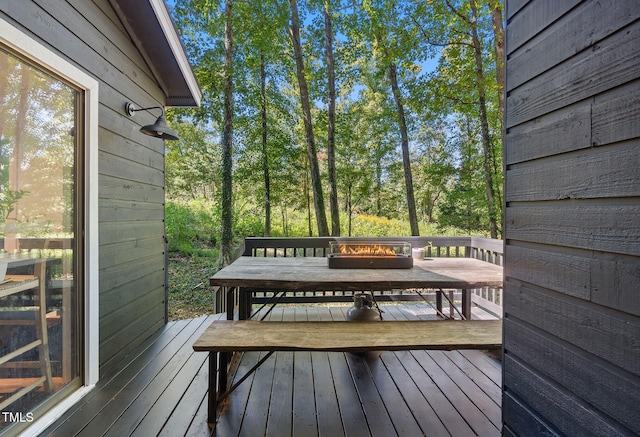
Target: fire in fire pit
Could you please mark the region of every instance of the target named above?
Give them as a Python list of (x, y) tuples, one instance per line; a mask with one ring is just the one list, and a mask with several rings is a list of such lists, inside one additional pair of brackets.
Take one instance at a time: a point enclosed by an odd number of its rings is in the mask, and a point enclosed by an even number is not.
[(330, 252), (328, 256), (328, 268), (335, 268), (351, 269), (362, 268), (404, 268), (408, 269), (413, 267), (413, 259), (411, 255), (411, 244), (404, 242), (368, 242), (364, 241), (354, 242), (346, 242), (336, 241), (330, 243)]

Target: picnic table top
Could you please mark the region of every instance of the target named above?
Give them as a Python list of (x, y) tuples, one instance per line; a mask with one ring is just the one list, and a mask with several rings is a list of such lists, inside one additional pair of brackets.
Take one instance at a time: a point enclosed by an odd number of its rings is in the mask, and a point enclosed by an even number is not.
[(210, 279), (211, 286), (244, 287), (251, 289), (270, 289), (316, 291), (347, 290), (362, 291), (419, 288), (452, 289), (468, 289), (484, 287), (502, 287), (503, 279), (503, 267), (472, 258), (450, 257), (430, 258), (422, 260), (414, 259), (412, 269), (337, 269), (328, 267), (327, 258), (321, 257), (255, 257), (243, 256), (213, 275)]

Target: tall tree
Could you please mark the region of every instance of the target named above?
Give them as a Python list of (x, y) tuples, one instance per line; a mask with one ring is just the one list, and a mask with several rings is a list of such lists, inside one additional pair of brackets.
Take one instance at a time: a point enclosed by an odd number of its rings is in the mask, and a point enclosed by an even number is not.
[(504, 117), (504, 64), (504, 31), (502, 22), (503, 18), (500, 0), (491, 0), (490, 4), (494, 35), (494, 46), (496, 70), (496, 79), (498, 90), (498, 97), (501, 119), (501, 123), (503, 122), (502, 118)]
[(262, 140), (262, 165), (265, 191), (264, 206), (265, 215), (264, 230), (264, 236), (269, 237), (271, 233), (271, 184), (269, 168), (268, 151), (268, 124), (267, 111), (266, 88), (266, 81), (267, 77), (265, 59), (265, 55), (261, 51), (260, 58), (261, 95), (261, 118)]
[(412, 235), (419, 236), (419, 230), (415, 200), (411, 167), (411, 163), (409, 147), (409, 141), (403, 100), (400, 89), (398, 85), (397, 72), (397, 67), (395, 63), (391, 62), (388, 68), (388, 73), (397, 110), (397, 114), (401, 137), (401, 143), (403, 162), (405, 185), (410, 226)]
[(398, 79), (398, 64), (403, 53), (405, 57), (411, 50), (407, 47), (402, 47), (402, 43), (408, 42), (398, 37), (396, 29), (387, 29), (385, 25), (402, 26), (397, 17), (394, 2), (378, 10), (371, 2), (365, 2), (364, 7), (369, 17), (373, 33), (374, 54), (378, 54), (379, 61), (387, 72), (387, 78), (390, 84), (396, 108), (396, 115), (400, 133), (408, 216), (412, 235), (419, 236), (419, 229), (411, 168), (411, 159), (409, 147), (409, 138), (403, 98)]
[(241, 128), (241, 138), (236, 139), (238, 181), (242, 178), (244, 187), (237, 186), (233, 189), (245, 190), (247, 195), (254, 196), (257, 204), (261, 199), (264, 222), (263, 235), (270, 236), (272, 228), (272, 213), (277, 187), (273, 179), (280, 177), (271, 166), (284, 155), (279, 138), (276, 111), (291, 112), (289, 107), (281, 108), (283, 103), (289, 104), (288, 98), (283, 99), (278, 88), (289, 76), (291, 61), (282, 55), (289, 43), (287, 32), (289, 20), (289, 6), (272, 2), (256, 2), (236, 3), (235, 21), (237, 25), (234, 37), (235, 43), (236, 70), (241, 69), (242, 78), (236, 73), (235, 95), (243, 104), (238, 112), (235, 125)]
[(311, 182), (314, 198), (314, 206), (319, 236), (328, 236), (329, 232), (324, 204), (324, 200), (321, 181), (312, 120), (308, 86), (306, 81), (304, 64), (300, 34), (299, 15), (298, 8), (296, 0), (290, 0), (291, 14), (291, 20), (290, 35), (294, 50), (294, 57), (296, 65), (296, 73), (300, 98), (304, 128), (311, 178)]
[(471, 11), (471, 19), (463, 18), (469, 23), (470, 27), (475, 57), (477, 86), (478, 92), (478, 100), (484, 160), (484, 169), (485, 187), (487, 199), (490, 228), (490, 234), (492, 238), (497, 238), (498, 234), (498, 222), (493, 179), (492, 164), (493, 148), (489, 125), (487, 110), (487, 101), (485, 87), (483, 60), (483, 52), (478, 32), (477, 22), (478, 16), (477, 6), (475, 0), (469, 0), (469, 4)]
[[(504, 150), (504, 112), (505, 108), (504, 91), (504, 82), (505, 78), (504, 63), (504, 31), (502, 22), (503, 18), (500, 0), (491, 0), (490, 4), (491, 14), (493, 24), (494, 44), (494, 51), (496, 70), (496, 80), (498, 96), (499, 110), (500, 117), (499, 118), (501, 150)], [(496, 150), (494, 148), (492, 157), (493, 167), (493, 172), (496, 176), (502, 172), (501, 163), (499, 167)], [(502, 215), (502, 196), (499, 184), (496, 190), (500, 212)]]
[(330, 0), (324, 0), (325, 39), (328, 85), (327, 146), (328, 177), (329, 181), (330, 197), (331, 225), (332, 223), (331, 236), (340, 236), (340, 223), (335, 160), (335, 118), (336, 98), (335, 75), (333, 48), (333, 39), (332, 18), (331, 5)]
[(232, 261), (232, 248), (233, 202), (232, 195), (233, 191), (232, 176), (233, 134), (233, 116), (234, 112), (233, 87), (233, 0), (225, 0), (225, 7), (224, 65), (223, 79), (222, 79), (224, 99), (223, 106), (224, 110), (223, 121), (222, 148), (223, 155), (222, 164), (222, 188), (221, 193), (222, 219), (220, 249), (220, 263), (223, 267)]
[(475, 0), (458, 1), (454, 0), (445, 0), (445, 7), (448, 11), (450, 18), (439, 23), (440, 28), (444, 30), (448, 40), (445, 52), (447, 56), (443, 62), (454, 68), (460, 77), (454, 87), (461, 92), (457, 93), (449, 87), (441, 90), (464, 115), (473, 113), (480, 126), (479, 138), (482, 149), (484, 190), (487, 203), (487, 213), (489, 224), (490, 234), (493, 238), (497, 238), (501, 220), (500, 207), (496, 198), (497, 183), (494, 164), (496, 157), (493, 134), (490, 126), (489, 107), (487, 95), (490, 89), (487, 85), (489, 78), (485, 73), (485, 64), (486, 53), (484, 49), (487, 39), (481, 39), (480, 35), (481, 25), (487, 20), (479, 16), (479, 10)]
[[(415, 217), (415, 234), (419, 218), (440, 221), (442, 204), (456, 196), (476, 213), (485, 212), (478, 225), (489, 230), (488, 204), (495, 205), (496, 231), (500, 230), (500, 135), (496, 79), (502, 77), (493, 61), (500, 60), (498, 26), (491, 27), (491, 18), (498, 20), (499, 0), (449, 0), (438, 2), (419, 0), (364, 0), (360, 2), (339, 2), (330, 0), (233, 2), (232, 69), (227, 69), (225, 1), (175, 0), (178, 24), (203, 91), (203, 108), (190, 112), (191, 116), (201, 115), (207, 124), (193, 123), (220, 134), (208, 138), (213, 148), (233, 137), (231, 153), (226, 155), (227, 162), (233, 162), (233, 209), (264, 213), (264, 229), (250, 228), (250, 232), (276, 233), (280, 212), (289, 233), (296, 217), (306, 217), (319, 234), (337, 234), (340, 225), (335, 206), (347, 205), (349, 214), (373, 214), (397, 218)], [(439, 55), (439, 70), (431, 74), (420, 73), (427, 59)], [(331, 230), (327, 224), (322, 199), (323, 185), (330, 196)], [(453, 138), (459, 135), (457, 123), (463, 119), (465, 127), (464, 155)], [(444, 137), (429, 135), (429, 130), (445, 125), (454, 127)], [(202, 183), (194, 169), (185, 167), (176, 168), (193, 177), (194, 186)], [(488, 185), (494, 188), (494, 202), (486, 202)], [(233, 124), (225, 125), (225, 115), (232, 113)], [(468, 173), (456, 175), (457, 189), (451, 169)], [(223, 189), (221, 181), (206, 188)], [(244, 225), (243, 221), (232, 220), (236, 229)], [(479, 83), (484, 89), (484, 105), (481, 101)], [(484, 157), (488, 156), (491, 164), (486, 172)], [(280, 208), (272, 223), (270, 214)], [(446, 208), (452, 215), (460, 208)], [(476, 25), (476, 41), (471, 30)], [(485, 182), (488, 173), (492, 184)]]

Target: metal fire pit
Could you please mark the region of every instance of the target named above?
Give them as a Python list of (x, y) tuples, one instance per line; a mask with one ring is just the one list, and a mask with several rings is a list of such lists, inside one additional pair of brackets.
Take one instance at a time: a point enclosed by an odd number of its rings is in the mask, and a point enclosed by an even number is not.
[(335, 241), (337, 242), (330, 242), (330, 252), (328, 255), (328, 268), (353, 269), (409, 269), (413, 267), (413, 259), (411, 253), (411, 244), (404, 242), (385, 242), (383, 243), (374, 241), (346, 242)]

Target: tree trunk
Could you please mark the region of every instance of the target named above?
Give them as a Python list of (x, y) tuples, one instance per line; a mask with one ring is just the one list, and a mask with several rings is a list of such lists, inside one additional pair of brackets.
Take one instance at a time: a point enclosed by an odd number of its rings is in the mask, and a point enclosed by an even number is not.
[[(503, 18), (501, 6), (501, 1), (497, 0), (491, 4), (491, 10), (494, 33), (494, 46), (496, 62), (496, 78), (498, 89), (498, 94), (500, 114), (501, 150), (504, 150), (504, 112), (505, 108), (504, 91), (505, 72), (504, 69), (504, 31), (502, 22)], [(502, 211), (503, 203), (501, 186), (498, 184), (496, 187), (498, 213), (498, 217), (502, 217), (503, 209)], [(495, 149), (492, 149), (492, 157), (493, 171), (496, 175), (502, 173), (502, 165), (498, 163)]]
[(480, 114), (482, 142), (484, 158), (485, 188), (487, 199), (491, 238), (497, 238), (497, 216), (494, 193), (492, 167), (491, 163), (492, 149), (487, 112), (482, 57), (482, 50), (477, 31), (477, 12), (475, 0), (470, 0), (469, 2), (472, 14), (471, 23), (471, 31), (476, 63), (476, 75), (479, 99), (479, 108)]
[(347, 196), (346, 203), (347, 201), (348, 224), (348, 236), (351, 237), (352, 235), (352, 219), (353, 215), (352, 200), (352, 188), (353, 184), (350, 180), (347, 185)]
[(491, 6), (491, 11), (494, 34), (494, 47), (496, 63), (496, 77), (498, 88), (499, 106), (501, 117), (501, 123), (503, 122), (504, 112), (504, 33), (502, 21), (502, 12), (500, 4), (500, 1), (495, 1)]
[(324, 7), (326, 56), (328, 75), (328, 134), (327, 138), (328, 174), (330, 193), (331, 231), (332, 236), (340, 236), (340, 225), (335, 158), (335, 104), (336, 100), (335, 79), (335, 73), (332, 43), (333, 38), (332, 31), (330, 0), (325, 0)]
[(232, 244), (232, 147), (233, 121), (233, 43), (232, 14), (233, 0), (226, 0), (225, 7), (225, 36), (224, 43), (225, 47), (224, 60), (223, 88), (224, 98), (224, 119), (222, 141), (222, 221), (221, 232), (220, 261), (221, 267), (229, 264), (232, 260), (231, 248)]
[(397, 79), (397, 69), (396, 64), (392, 62), (388, 68), (388, 72), (394, 98), (396, 105), (401, 134), (401, 141), (405, 181), (408, 212), (412, 236), (419, 236), (419, 229), (414, 194), (410, 162), (409, 145), (404, 108)]
[(265, 238), (270, 236), (271, 224), (271, 200), (270, 181), (268, 157), (267, 144), (267, 114), (266, 91), (266, 71), (264, 54), (261, 52), (261, 110), (262, 132), (262, 158), (265, 194), (264, 205), (265, 217), (264, 234)]
[(377, 152), (376, 155), (376, 210), (377, 216), (382, 216), (382, 200), (381, 196), (382, 190), (382, 165), (381, 158)]
[(311, 237), (313, 236), (312, 222), (311, 217), (311, 203), (309, 193), (309, 173), (308, 160), (306, 160), (305, 172), (304, 187), (303, 186), (306, 203), (307, 214), (308, 230), (308, 236)]
[(296, 66), (296, 71), (299, 88), (306, 142), (310, 168), (312, 189), (313, 189), (315, 213), (318, 227), (318, 232), (319, 236), (328, 236), (329, 234), (323, 197), (322, 187), (312, 124), (309, 95), (304, 71), (304, 67), (300, 35), (298, 10), (296, 0), (290, 0), (291, 12), (291, 25), (290, 34), (294, 50), (294, 55)]
[(286, 207), (282, 205), (281, 206), (281, 211), (283, 227), (283, 232), (285, 237), (287, 237), (289, 236), (288, 231), (288, 224), (286, 211)]

